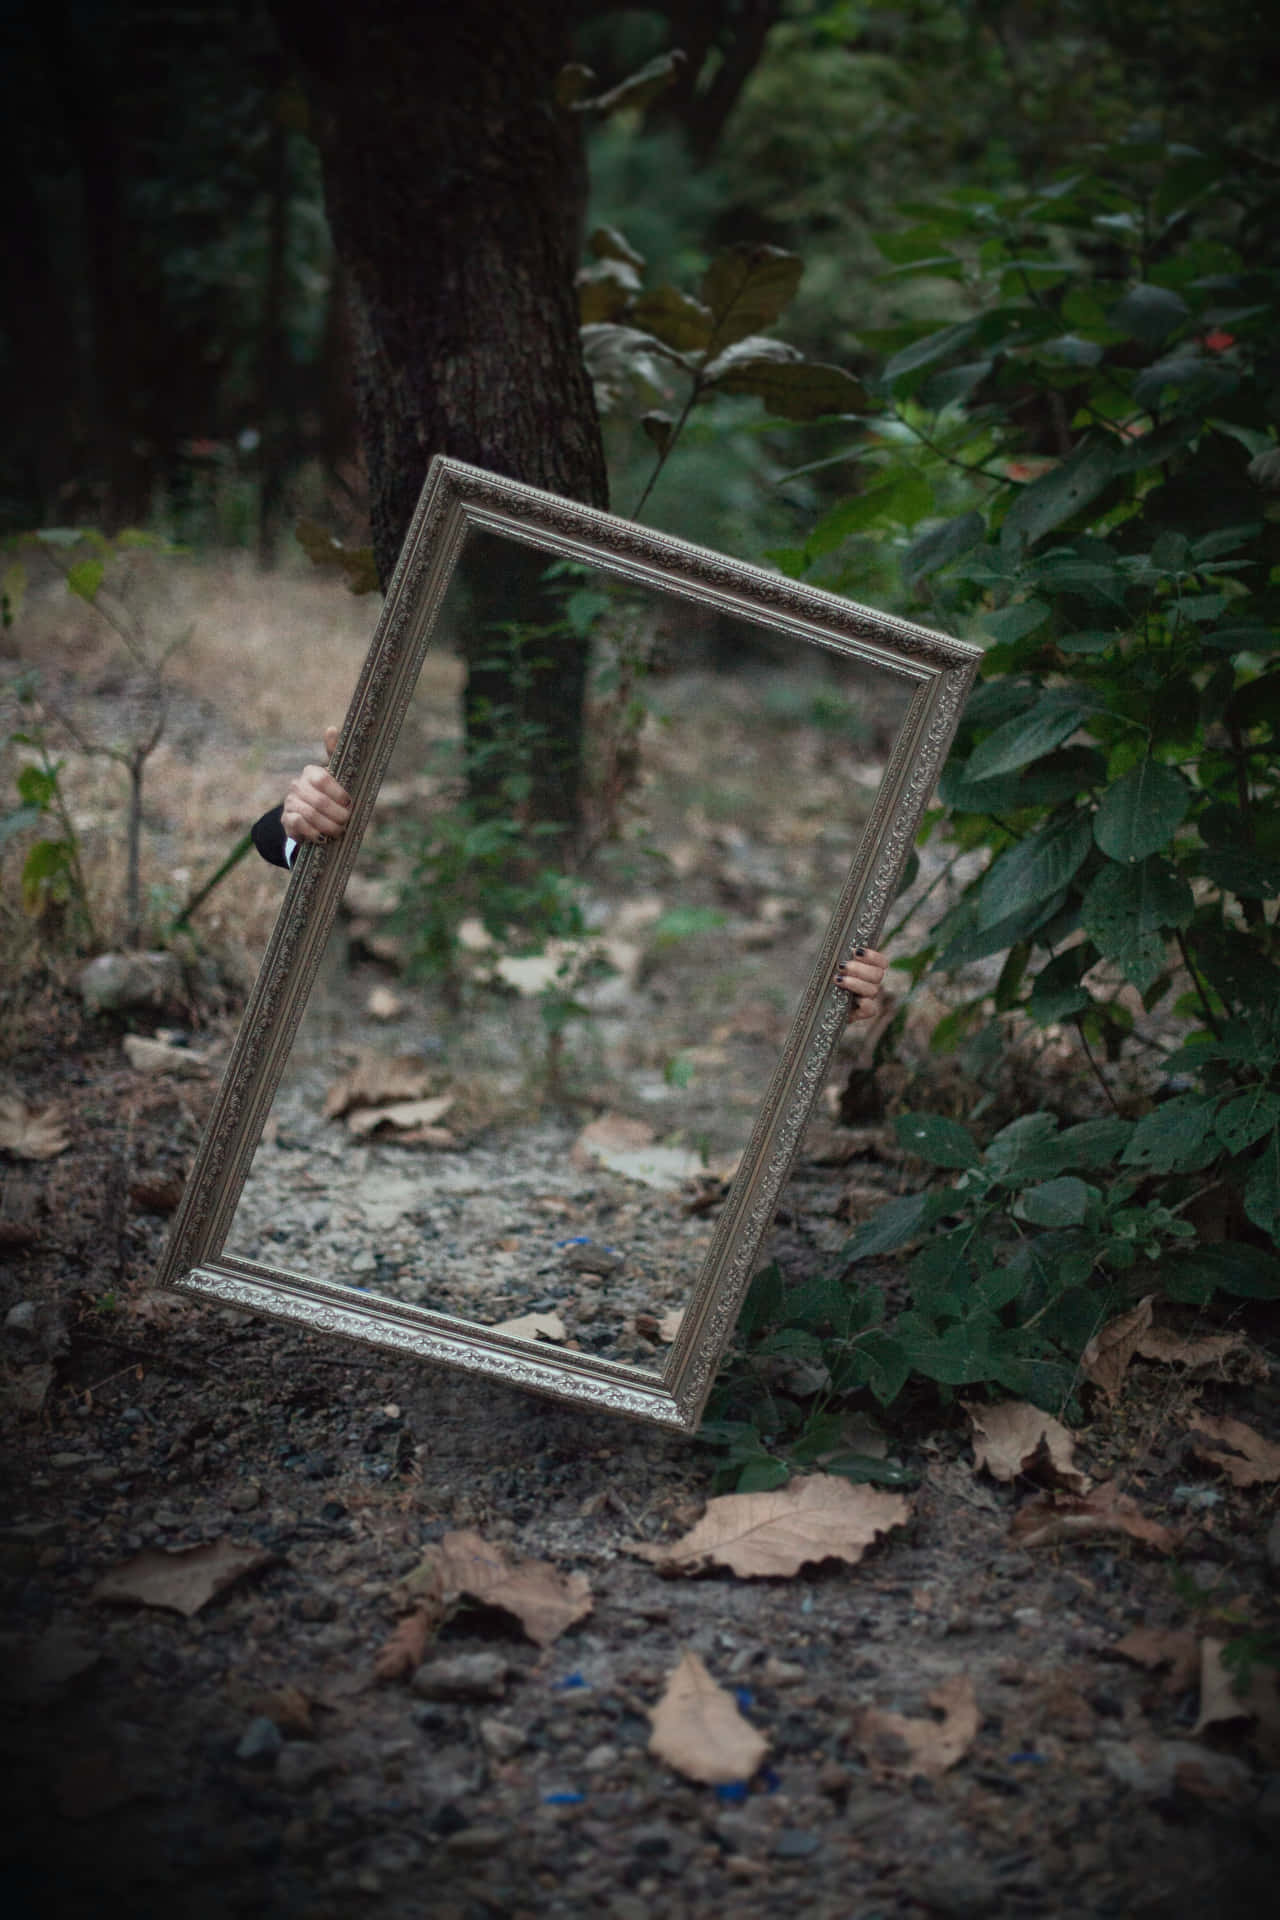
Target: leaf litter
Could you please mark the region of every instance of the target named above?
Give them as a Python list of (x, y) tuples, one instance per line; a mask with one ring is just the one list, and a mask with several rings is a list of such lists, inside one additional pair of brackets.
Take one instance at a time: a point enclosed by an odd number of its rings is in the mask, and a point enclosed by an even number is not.
[(175, 1552), (148, 1548), (103, 1576), (92, 1589), (90, 1598), (104, 1603), (141, 1605), (173, 1611), (190, 1618), (235, 1583), (275, 1563), (278, 1556), (269, 1549), (246, 1547), (224, 1540)]
[(937, 1778), (958, 1764), (965, 1757), (977, 1736), (982, 1718), (971, 1677), (956, 1673), (929, 1693), (927, 1703), (937, 1718), (913, 1718), (872, 1707), (865, 1708), (854, 1717), (853, 1734), (875, 1770), (883, 1776), (896, 1776)]
[(1027, 1402), (1005, 1402), (987, 1406), (964, 1402), (964, 1408), (972, 1425), (975, 1467), (988, 1471), (997, 1481), (1010, 1482), (1025, 1473), (1036, 1473), (1075, 1493), (1084, 1494), (1090, 1485), (1089, 1477), (1074, 1464), (1074, 1435), (1051, 1415)]
[(1235, 1487), (1244, 1488), (1280, 1481), (1280, 1446), (1268, 1441), (1244, 1422), (1229, 1416), (1220, 1417), (1198, 1414), (1193, 1421), (1192, 1446), (1201, 1458), (1224, 1470)]
[(40, 1160), (56, 1157), (69, 1148), (70, 1138), (62, 1106), (56, 1102), (40, 1110), (32, 1109), (16, 1094), (0, 1095), (0, 1149), (19, 1159)]
[(855, 1565), (881, 1535), (908, 1522), (912, 1504), (902, 1495), (856, 1484), (834, 1475), (813, 1475), (797, 1478), (775, 1491), (723, 1495), (709, 1501), (701, 1520), (679, 1540), (669, 1544), (633, 1543), (628, 1550), (665, 1571), (694, 1572), (721, 1565), (743, 1578), (791, 1577), (804, 1566), (835, 1558)]
[(1053, 1493), (1037, 1496), (1019, 1509), (1010, 1527), (1010, 1539), (1027, 1548), (1118, 1534), (1127, 1536), (1161, 1554), (1172, 1554), (1180, 1543), (1180, 1533), (1144, 1515), (1135, 1500), (1111, 1480), (1076, 1498)]
[(590, 1584), (582, 1572), (562, 1573), (548, 1562), (517, 1557), (472, 1529), (447, 1532), (399, 1585), (396, 1593), (405, 1614), (375, 1660), (375, 1678), (383, 1682), (398, 1679), (417, 1670), (438, 1630), (465, 1598), (512, 1616), (534, 1644), (546, 1648), (594, 1609)]

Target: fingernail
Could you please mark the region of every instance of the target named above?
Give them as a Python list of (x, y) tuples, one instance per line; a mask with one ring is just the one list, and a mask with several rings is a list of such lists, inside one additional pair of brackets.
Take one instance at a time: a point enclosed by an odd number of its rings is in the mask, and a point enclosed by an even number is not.
[(865, 954), (865, 946), (860, 945), (855, 948), (855, 956), (860, 957)]

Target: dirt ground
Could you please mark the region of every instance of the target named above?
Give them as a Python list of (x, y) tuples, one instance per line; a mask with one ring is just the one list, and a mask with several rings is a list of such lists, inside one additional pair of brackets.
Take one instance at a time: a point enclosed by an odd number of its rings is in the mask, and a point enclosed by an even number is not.
[[(1251, 1306), (1194, 1325), (1245, 1332), (1258, 1358), (1243, 1381), (1138, 1362), (1116, 1403), (1090, 1400), (1077, 1460), (1095, 1478), (1117, 1477), (1147, 1516), (1177, 1532), (1172, 1555), (1120, 1536), (1022, 1547), (1009, 1528), (1038, 1488), (978, 1472), (963, 1408), (912, 1394), (880, 1421), (888, 1454), (913, 1482), (910, 1518), (852, 1566), (827, 1560), (787, 1578), (665, 1577), (629, 1549), (683, 1534), (712, 1496), (713, 1456), (700, 1444), (150, 1291), (150, 1279), (215, 1083), (212, 1073), (146, 1075), (122, 1053), (123, 1023), (83, 1016), (66, 971), (28, 954), (24, 994), (6, 1001), (6, 1079), (35, 1110), (61, 1105), (69, 1144), (44, 1160), (0, 1159), (5, 1485), (0, 1522), (7, 1834), (0, 1857), (5, 1912), (40, 1920), (388, 1916), (604, 1915), (620, 1920), (796, 1913), (834, 1920), (924, 1920), (924, 1916), (1247, 1916), (1269, 1909), (1280, 1798), (1276, 1749), (1245, 1719), (1195, 1732), (1202, 1705), (1194, 1667), (1141, 1666), (1114, 1649), (1136, 1627), (1222, 1636), (1273, 1620), (1280, 1565), (1273, 1484), (1239, 1489), (1190, 1440), (1196, 1413), (1229, 1415), (1276, 1434), (1280, 1345), (1273, 1311)], [(188, 662), (171, 758), (155, 770), (150, 884), (172, 888), (272, 798), (304, 750), (298, 717), (338, 717), (362, 651), (369, 618), (306, 581), (281, 592), (246, 575), (219, 580), (207, 629)], [(397, 1626), (400, 1584), (444, 1534), (461, 1529), (590, 1582), (592, 1611), (546, 1647), (533, 1644), (510, 1614), (468, 1605), (452, 1613), (415, 1676), (378, 1684), (374, 1661)], [(841, 1128), (823, 1113), (772, 1248), (796, 1272), (904, 1172), (885, 1127)], [(651, 1714), (682, 1651), (693, 1650), (770, 1744), (764, 1766), (741, 1783), (695, 1785), (650, 1752)], [(241, 868), (208, 916), (221, 985), (135, 1029), (181, 1024), (215, 1064), (268, 927), (281, 876)], [(192, 1611), (111, 1601), (103, 1578), (144, 1552), (244, 1548), (238, 1576)], [(931, 1694), (968, 1680), (979, 1705), (972, 1740), (946, 1772), (914, 1772), (868, 1739), (868, 1707), (929, 1721)], [(112, 859), (97, 764), (70, 769), (78, 806)], [(58, 657), (88, 686), (105, 669), (68, 628)], [(281, 651), (301, 659), (301, 685), (278, 695)], [(567, 1126), (547, 1121), (548, 1153), (562, 1162)]]

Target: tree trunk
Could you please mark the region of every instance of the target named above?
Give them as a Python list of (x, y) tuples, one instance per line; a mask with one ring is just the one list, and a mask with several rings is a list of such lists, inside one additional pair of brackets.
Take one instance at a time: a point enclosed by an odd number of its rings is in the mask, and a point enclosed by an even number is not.
[[(305, 75), (335, 244), (349, 280), (355, 347), (357, 409), (369, 467), (374, 553), (384, 585), (392, 570), (432, 455), (441, 452), (583, 502), (606, 504), (606, 480), (600, 431), (579, 345), (574, 276), (586, 179), (577, 125), (554, 101), (555, 78), (569, 55), (559, 12), (531, 0), (473, 0), (464, 9), (406, 9), (396, 0), (370, 0), (355, 12), (274, 0), (279, 28)], [(577, 816), (586, 656), (584, 644), (568, 635), (539, 647), (540, 668), (519, 701), (522, 715), (536, 725), (553, 722), (558, 750), (530, 802), (534, 814), (573, 823)], [(492, 685), (468, 695), (468, 715), (494, 708)], [(476, 661), (492, 651), (481, 635)]]

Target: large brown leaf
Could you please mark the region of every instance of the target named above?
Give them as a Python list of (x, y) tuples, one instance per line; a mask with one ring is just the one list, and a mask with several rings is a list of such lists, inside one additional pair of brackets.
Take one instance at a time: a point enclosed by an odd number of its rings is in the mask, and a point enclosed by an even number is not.
[(426, 1556), (401, 1587), (414, 1608), (430, 1611), (440, 1603), (449, 1606), (462, 1594), (512, 1615), (536, 1644), (547, 1646), (592, 1610), (593, 1601), (587, 1577), (579, 1572), (563, 1574), (547, 1562), (517, 1559), (500, 1545), (487, 1541), (477, 1531), (450, 1531)]
[(1057, 1419), (1029, 1403), (1012, 1401), (989, 1406), (964, 1403), (973, 1431), (975, 1467), (986, 1469), (995, 1479), (1007, 1482), (1030, 1470), (1042, 1472), (1070, 1491), (1083, 1493), (1089, 1486), (1089, 1479), (1073, 1462), (1074, 1437)]
[(972, 1681), (967, 1675), (954, 1675), (928, 1695), (927, 1703), (940, 1717), (936, 1719), (916, 1719), (873, 1708), (864, 1709), (854, 1717), (854, 1736), (880, 1773), (938, 1777), (963, 1759), (977, 1735), (982, 1720)]
[(733, 1695), (718, 1686), (697, 1654), (687, 1651), (669, 1677), (662, 1698), (650, 1714), (652, 1730), (647, 1750), (689, 1779), (705, 1784), (722, 1785), (750, 1780), (761, 1764), (768, 1749), (768, 1740), (742, 1716)]
[(273, 1563), (277, 1556), (269, 1550), (239, 1546), (225, 1540), (173, 1552), (147, 1549), (103, 1576), (91, 1591), (90, 1598), (108, 1603), (145, 1605), (170, 1610), (190, 1618), (233, 1583)]
[(668, 1545), (634, 1544), (629, 1550), (663, 1568), (690, 1573), (709, 1565), (725, 1566), (744, 1578), (793, 1576), (802, 1566), (834, 1558), (855, 1564), (880, 1535), (907, 1522), (912, 1508), (904, 1496), (849, 1482), (835, 1475), (814, 1475), (794, 1480), (777, 1491), (726, 1495), (710, 1501), (701, 1520), (681, 1539)]
[(1269, 1763), (1280, 1757), (1280, 1676), (1273, 1667), (1254, 1662), (1242, 1687), (1237, 1687), (1237, 1672), (1223, 1660), (1226, 1643), (1206, 1637), (1201, 1648), (1200, 1711), (1193, 1733), (1198, 1735), (1212, 1727), (1219, 1727), (1235, 1722), (1254, 1722), (1258, 1744)]
[(1167, 1685), (1171, 1692), (1180, 1693), (1189, 1685), (1200, 1664), (1199, 1646), (1194, 1633), (1189, 1630), (1152, 1627), (1137, 1627), (1111, 1646), (1108, 1652), (1151, 1671), (1163, 1666), (1169, 1666)]

